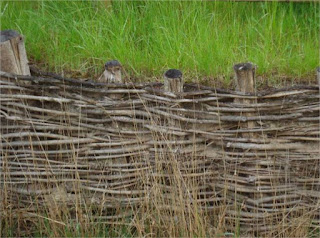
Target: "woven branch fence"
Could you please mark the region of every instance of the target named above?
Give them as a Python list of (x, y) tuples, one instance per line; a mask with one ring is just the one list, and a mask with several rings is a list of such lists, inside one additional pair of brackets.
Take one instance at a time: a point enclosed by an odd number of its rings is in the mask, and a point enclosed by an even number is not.
[(100, 212), (90, 212), (90, 222), (101, 222), (116, 224), (133, 215), (127, 211), (144, 212), (146, 207), (153, 208), (161, 214), (171, 214), (177, 224), (187, 217), (192, 220), (195, 216), (192, 211), (202, 212), (212, 218), (212, 224), (223, 224), (224, 231), (233, 231), (240, 227), (241, 232), (259, 235), (276, 231), (280, 226), (284, 229), (295, 229), (298, 225), (316, 230), (320, 228), (320, 192), (319, 163), (320, 157), (319, 138), (319, 86), (304, 86), (275, 90), (248, 93), (211, 88), (195, 84), (185, 84), (181, 93), (165, 92), (161, 83), (138, 84), (107, 84), (54, 77), (19, 76), (1, 72), (0, 88), (1, 150), (1, 199), (2, 219), (10, 213), (24, 219), (32, 219), (40, 214), (41, 208), (47, 208), (49, 213), (56, 207), (63, 211), (65, 207), (71, 209), (77, 205), (86, 209), (96, 207)]

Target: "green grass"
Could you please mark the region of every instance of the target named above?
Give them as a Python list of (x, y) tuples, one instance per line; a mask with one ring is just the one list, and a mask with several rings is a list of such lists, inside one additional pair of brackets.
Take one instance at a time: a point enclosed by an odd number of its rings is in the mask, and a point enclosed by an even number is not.
[(224, 75), (227, 80), (233, 74), (232, 69), (233, 64), (245, 61), (251, 61), (258, 65), (258, 74), (268, 76), (307, 77), (314, 74), (315, 69), (319, 64), (320, 3), (284, 3), (270, 2), (253, 3), (225, 2), (177, 2), (137, 1), (131, 2), (113, 1), (112, 7), (106, 8), (104, 3), (95, 1), (68, 2), (48, 1), (36, 2), (2, 2), (1, 7), (1, 29), (17, 29), (26, 36), (27, 51), (30, 58), (41, 64), (45, 69), (57, 72), (76, 72), (83, 76), (95, 76), (102, 72), (104, 61), (117, 58), (122, 63), (129, 74), (134, 77), (160, 77), (167, 68), (180, 68), (188, 78), (215, 78)]

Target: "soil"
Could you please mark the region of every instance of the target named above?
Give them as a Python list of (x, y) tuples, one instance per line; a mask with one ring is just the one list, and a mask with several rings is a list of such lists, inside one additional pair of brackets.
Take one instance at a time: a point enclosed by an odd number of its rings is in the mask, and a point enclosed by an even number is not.
[[(299, 85), (317, 85), (316, 72), (310, 73), (302, 77), (282, 75), (275, 73), (270, 74), (272, 75), (256, 75), (256, 83), (257, 89), (262, 90), (270, 90), (278, 88), (289, 87)], [(190, 83), (197, 83), (206, 86), (217, 88), (225, 89), (234, 90), (235, 86), (233, 76), (224, 76), (220, 75), (215, 77), (192, 77), (184, 76), (185, 82)], [(90, 70), (85, 72), (66, 70), (60, 73), (55, 73), (67, 78), (80, 79), (80, 80), (93, 79), (97, 79), (103, 72), (103, 67), (98, 75), (94, 71)], [(125, 73), (124, 72), (124, 76), (127, 82), (139, 83), (148, 82), (162, 82), (162, 77), (139, 77), (130, 75), (130, 76)], [(48, 68), (42, 63), (31, 60), (31, 62), (34, 61), (30, 65), (31, 68), (37, 71), (48, 72)]]

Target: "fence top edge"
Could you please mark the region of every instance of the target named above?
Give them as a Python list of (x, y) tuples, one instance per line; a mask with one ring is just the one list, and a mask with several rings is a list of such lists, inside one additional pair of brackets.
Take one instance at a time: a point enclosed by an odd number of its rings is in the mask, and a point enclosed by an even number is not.
[[(4, 77), (8, 79), (26, 81), (32, 82), (36, 84), (40, 84), (44, 85), (46, 84), (50, 85), (63, 84), (81, 88), (100, 88), (102, 87), (106, 89), (144, 89), (150, 92), (155, 93), (161, 91), (160, 89), (164, 84), (159, 82), (135, 83), (128, 83), (124, 84), (114, 83), (100, 83), (92, 80), (88, 80), (84, 81), (82, 80), (63, 77), (59, 75), (55, 74), (48, 74), (48, 76), (32, 76), (18, 75), (1, 71), (0, 72), (0, 78)], [(319, 91), (319, 85), (298, 85), (287, 87), (278, 88), (278, 89), (273, 88), (260, 90), (253, 93), (245, 93), (228, 89), (218, 88), (206, 86), (196, 83), (186, 83), (183, 87), (187, 90), (182, 93), (178, 93), (178, 95), (181, 94), (181, 96), (189, 92), (211, 91), (215, 93), (234, 95), (247, 96), (258, 96), (256, 97), (271, 95), (277, 93), (291, 91), (304, 90)]]

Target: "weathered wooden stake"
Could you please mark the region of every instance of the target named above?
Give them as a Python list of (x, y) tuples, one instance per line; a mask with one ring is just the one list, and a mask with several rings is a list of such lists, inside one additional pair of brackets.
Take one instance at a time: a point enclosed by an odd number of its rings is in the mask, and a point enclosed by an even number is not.
[[(122, 84), (124, 83), (124, 79), (123, 81), (121, 71), (122, 69), (122, 65), (116, 60), (112, 60), (105, 63), (105, 70), (103, 74), (99, 77), (98, 82), (107, 83), (117, 83)], [(122, 98), (123, 94), (119, 94), (118, 93), (114, 94), (110, 94), (109, 97), (112, 99), (118, 99)]]
[[(180, 70), (174, 69), (170, 69), (166, 71), (164, 75), (164, 90), (167, 92), (173, 93), (174, 94), (183, 92), (183, 84), (182, 73)], [(180, 121), (178, 121), (174, 119), (169, 119), (168, 121), (168, 125), (172, 127), (178, 128), (182, 128), (181, 127)], [(177, 137), (172, 135), (172, 139)], [(168, 113), (173, 113), (172, 111), (168, 111)]]
[(170, 69), (164, 73), (164, 90), (168, 92), (177, 93), (183, 92), (183, 84), (182, 73), (180, 70), (174, 69)]
[[(236, 90), (245, 93), (254, 93), (255, 91), (255, 72), (256, 66), (251, 63), (242, 63), (234, 65), (235, 77), (236, 86)], [(235, 102), (245, 104), (251, 104), (252, 102), (251, 100), (247, 99), (236, 99)], [(247, 121), (247, 128), (255, 128), (255, 122), (251, 121)], [(245, 137), (254, 137), (255, 135), (251, 133), (243, 133), (244, 138)], [(253, 114), (251, 113), (242, 113), (246, 116), (253, 116)]]
[(124, 83), (121, 75), (122, 65), (116, 60), (112, 60), (105, 63), (105, 69), (104, 73), (100, 76), (98, 80), (99, 82), (108, 83)]
[(28, 63), (27, 56), (25, 48), (24, 37), (17, 32), (13, 30), (4, 30), (0, 32), (0, 71), (8, 72), (19, 75), (30, 75), (30, 71)]
[(255, 67), (253, 64), (249, 63), (242, 63), (234, 65), (234, 70), (236, 75), (235, 80), (236, 78), (236, 90), (237, 90), (244, 93), (252, 93), (254, 92), (255, 80), (254, 75), (255, 77)]

